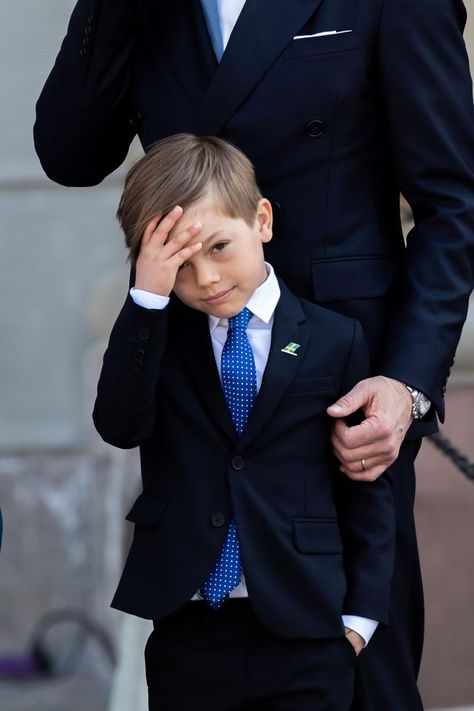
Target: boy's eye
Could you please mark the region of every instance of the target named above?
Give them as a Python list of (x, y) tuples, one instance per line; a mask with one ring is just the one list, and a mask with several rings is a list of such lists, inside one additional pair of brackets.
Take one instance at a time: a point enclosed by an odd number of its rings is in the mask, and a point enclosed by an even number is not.
[(226, 242), (219, 242), (212, 246), (212, 251), (216, 251), (219, 252), (223, 250), (228, 243)]

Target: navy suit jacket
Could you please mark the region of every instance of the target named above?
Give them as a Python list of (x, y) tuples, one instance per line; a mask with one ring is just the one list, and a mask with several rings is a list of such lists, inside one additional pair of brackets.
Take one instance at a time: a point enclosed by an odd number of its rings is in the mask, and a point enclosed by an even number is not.
[[(182, 131), (219, 135), (237, 144), (254, 162), (262, 192), (273, 201), (276, 215), (275, 239), (267, 246), (267, 257), (294, 293), (360, 320), (372, 355), (372, 370), (407, 382), (428, 394), (441, 420), (444, 416), (444, 390), (465, 317), (473, 279), (474, 211), (474, 117), (468, 61), (462, 35), (466, 14), (462, 0), (289, 0), (247, 0), (219, 66), (216, 61), (199, 0), (78, 0), (60, 53), (38, 101), (34, 143), (45, 170), (52, 179), (67, 185), (95, 185), (124, 161), (132, 137), (138, 133), (145, 148), (164, 136)], [(412, 207), (416, 224), (405, 246), (400, 223), (399, 196), (401, 191)], [(411, 437), (436, 429), (433, 419), (413, 425)], [(292, 37), (334, 30), (351, 32), (297, 40)]]
[[(166, 311), (150, 311), (135, 305), (129, 295), (113, 329), (100, 377), (93, 422), (104, 440), (120, 448), (140, 447), (143, 490), (126, 518), (135, 523), (134, 540), (112, 605), (127, 612), (154, 620), (168, 614), (189, 601), (211, 571), (222, 547), (231, 517), (235, 517), (250, 600), (257, 616), (273, 633), (285, 637), (313, 638), (343, 635), (341, 614), (354, 614), (387, 622), (394, 551), (394, 513), (389, 474), (372, 484), (354, 482), (341, 473), (331, 455), (329, 418), (325, 408), (368, 372), (368, 353), (359, 323), (297, 298), (282, 285), (282, 294), (275, 313), (270, 352), (261, 387), (241, 437), (236, 435), (218, 375), (206, 316), (174, 301)], [(295, 357), (281, 351), (291, 341), (301, 344)]]

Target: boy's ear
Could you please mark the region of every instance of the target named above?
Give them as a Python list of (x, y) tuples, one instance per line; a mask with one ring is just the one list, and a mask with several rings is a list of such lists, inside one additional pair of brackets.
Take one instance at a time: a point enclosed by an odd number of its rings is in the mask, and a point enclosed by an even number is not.
[(273, 222), (273, 212), (271, 204), (269, 200), (265, 198), (261, 198), (258, 203), (256, 217), (262, 243), (270, 242), (273, 234), (272, 228)]

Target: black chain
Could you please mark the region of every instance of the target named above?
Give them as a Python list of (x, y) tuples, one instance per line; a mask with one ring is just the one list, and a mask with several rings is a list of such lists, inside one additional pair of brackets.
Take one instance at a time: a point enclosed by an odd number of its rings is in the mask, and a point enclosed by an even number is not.
[(439, 432), (429, 436), (428, 439), (432, 442), (434, 446), (442, 452), (469, 480), (474, 481), (474, 462), (472, 462), (454, 446), (448, 438)]
[(116, 656), (114, 646), (107, 631), (97, 622), (81, 610), (71, 609), (63, 609), (48, 613), (42, 617), (36, 625), (29, 648), (26, 652), (19, 655), (0, 657), (0, 679), (28, 679), (47, 676), (60, 676), (77, 672), (90, 639), (95, 640), (106, 655), (111, 665), (116, 666)]

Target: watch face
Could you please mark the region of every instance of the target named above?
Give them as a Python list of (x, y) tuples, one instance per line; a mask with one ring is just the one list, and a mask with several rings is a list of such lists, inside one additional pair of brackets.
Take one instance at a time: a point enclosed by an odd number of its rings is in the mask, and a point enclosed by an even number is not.
[(416, 404), (417, 409), (421, 418), (427, 413), (429, 409), (431, 404), (429, 400), (423, 393), (419, 393)]

